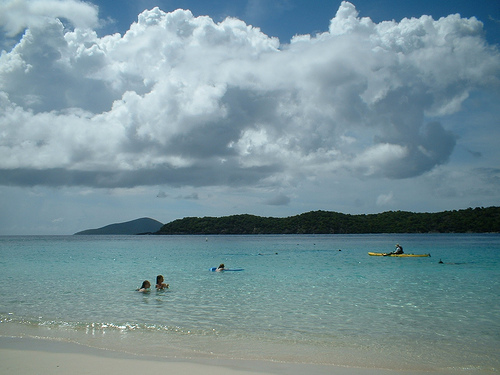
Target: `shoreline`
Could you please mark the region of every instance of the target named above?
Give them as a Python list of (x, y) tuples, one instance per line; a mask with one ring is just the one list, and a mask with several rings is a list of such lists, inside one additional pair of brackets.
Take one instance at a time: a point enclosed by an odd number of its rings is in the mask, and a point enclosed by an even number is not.
[(77, 375), (100, 373), (104, 371), (109, 374), (132, 375), (139, 373), (153, 373), (167, 370), (169, 374), (216, 375), (301, 375), (305, 373), (309, 375), (324, 375), (328, 374), (339, 375), (370, 374), (377, 375), (447, 375), (459, 373), (476, 374), (489, 374), (494, 372), (479, 371), (472, 369), (467, 369), (443, 371), (422, 371), (348, 367), (329, 365), (275, 362), (255, 360), (169, 358), (137, 355), (90, 347), (72, 342), (34, 338), (0, 336), (0, 373), (14, 373), (22, 375), (46, 375), (71, 373)]

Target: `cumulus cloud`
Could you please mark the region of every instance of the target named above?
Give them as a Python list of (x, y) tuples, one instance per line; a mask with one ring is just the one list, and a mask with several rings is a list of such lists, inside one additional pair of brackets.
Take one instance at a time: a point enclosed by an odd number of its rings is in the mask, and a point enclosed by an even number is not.
[(8, 36), (14, 36), (22, 31), (26, 28), (41, 26), (46, 22), (50, 22), (56, 17), (67, 20), (74, 26), (80, 28), (92, 28), (98, 26), (98, 11), (97, 7), (87, 2), (75, 0), (0, 0), (0, 24)]
[[(166, 13), (157, 8), (142, 12), (126, 33), (99, 37), (93, 29), (98, 23), (96, 7), (79, 1), (0, 1), (0, 20), (6, 33), (12, 36), (27, 28), (15, 47), (0, 54), (0, 184), (27, 186), (37, 185), (58, 186), (134, 187), (140, 185), (196, 186), (225, 185), (231, 186), (280, 185), (313, 176), (332, 175), (339, 171), (348, 171), (354, 175), (397, 179), (417, 176), (447, 162), (456, 144), (454, 129), (441, 124), (441, 118), (460, 111), (462, 105), (475, 90), (498, 89), (500, 73), (499, 51), (485, 43), (481, 22), (452, 15), (435, 21), (430, 16), (377, 23), (368, 18), (360, 18), (354, 5), (344, 1), (324, 34), (297, 36), (286, 45), (237, 19), (229, 18), (217, 24), (209, 17), (195, 17), (188, 9)], [(74, 29), (65, 28), (63, 19), (73, 22)], [(282, 196), (273, 204), (287, 204), (286, 196)]]

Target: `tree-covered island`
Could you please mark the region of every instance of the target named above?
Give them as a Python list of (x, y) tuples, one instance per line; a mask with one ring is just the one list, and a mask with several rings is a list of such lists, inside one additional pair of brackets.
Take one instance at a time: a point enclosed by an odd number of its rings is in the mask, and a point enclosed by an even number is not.
[(157, 233), (162, 235), (197, 234), (203, 235), (216, 234), (346, 234), (379, 233), (479, 233), (500, 232), (500, 207), (481, 208), (483, 207), (432, 213), (417, 213), (402, 211), (390, 211), (377, 214), (365, 214), (355, 215), (326, 211), (313, 211), (294, 216), (282, 218), (264, 217), (246, 214), (218, 217), (188, 217), (170, 222), (162, 226)]

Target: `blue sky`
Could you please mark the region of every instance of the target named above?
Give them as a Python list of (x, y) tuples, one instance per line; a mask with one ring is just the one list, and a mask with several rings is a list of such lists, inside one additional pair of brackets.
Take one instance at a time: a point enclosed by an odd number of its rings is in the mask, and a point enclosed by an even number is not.
[(499, 100), (500, 96), (500, 8), (497, 1), (328, 1), (123, 1), (118, 8), (114, 1), (42, 0), (0, 0), (0, 234), (66, 234), (142, 217), (152, 217), (164, 223), (187, 216), (217, 216), (246, 213), (264, 216), (284, 217), (314, 210), (327, 210), (356, 214), (398, 210), (430, 212), (500, 204)]
[[(132, 22), (137, 21), (137, 16), (143, 9), (150, 9), (157, 6), (167, 12), (180, 8), (191, 10), (195, 16), (208, 15), (217, 23), (229, 16), (244, 20), (248, 24), (258, 27), (267, 35), (278, 37), (282, 43), (287, 43), (295, 34), (312, 34), (325, 31), (338, 8), (340, 1), (326, 1), (287, 0), (267, 1), (259, 0), (249, 1), (245, 0), (229, 1), (224, 0), (212, 1), (175, 0), (169, 1), (123, 1), (118, 8), (115, 1), (109, 1), (93, 2), (99, 6), (101, 18), (112, 18), (115, 22), (102, 30), (108, 32), (123, 32), (127, 30)], [(436, 19), (457, 13), (464, 17), (475, 17), (483, 22), (487, 40), (491, 43), (500, 43), (500, 5), (495, 0), (480, 0), (476, 1), (460, 0), (451, 1), (445, 0), (400, 1), (392, 0), (361, 0), (352, 2), (359, 11), (361, 17), (369, 17), (375, 22), (391, 20), (399, 21), (404, 18), (419, 17), (423, 15), (430, 15)]]

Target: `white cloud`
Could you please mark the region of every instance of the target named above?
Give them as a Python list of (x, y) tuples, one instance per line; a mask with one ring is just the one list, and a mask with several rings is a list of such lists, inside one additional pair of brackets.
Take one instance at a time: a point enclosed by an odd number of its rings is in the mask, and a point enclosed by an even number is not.
[[(232, 17), (216, 24), (208, 17), (194, 17), (191, 12), (182, 10), (166, 13), (157, 8), (142, 13), (126, 33), (99, 37), (90, 27), (98, 24), (96, 7), (77, 1), (39, 1), (32, 2), (14, 1), (0, 2), (2, 26), (11, 36), (28, 27), (16, 46), (0, 56), (0, 183), (18, 185), (81, 185), (103, 187), (129, 187), (141, 185), (201, 186), (208, 185), (250, 186), (261, 184), (283, 184), (348, 171), (355, 176), (386, 177), (396, 179), (418, 176), (448, 162), (457, 138), (452, 127), (445, 128), (440, 122), (443, 117), (458, 112), (474, 90), (499, 89), (500, 59), (498, 51), (484, 43), (481, 22), (454, 15), (436, 20), (426, 16), (376, 24), (368, 18), (360, 18), (352, 3), (342, 3), (327, 32), (313, 36), (296, 37), (290, 45), (280, 46), (278, 41)], [(57, 17), (69, 19), (76, 28), (68, 31)], [(286, 194), (274, 202), (288, 203)]]
[(389, 169), (393, 166), (401, 164), (404, 162), (404, 158), (408, 156), (408, 149), (399, 145), (383, 143), (385, 144), (378, 144), (365, 150), (354, 158), (352, 164), (355, 169), (366, 175), (380, 174)]
[(87, 2), (76, 0), (0, 0), (0, 24), (5, 31), (9, 36), (13, 36), (21, 32), (26, 28), (37, 27), (42, 25), (46, 22), (52, 20), (56, 17), (68, 20), (76, 27), (81, 28), (92, 28), (98, 26), (98, 11), (97, 7)]

